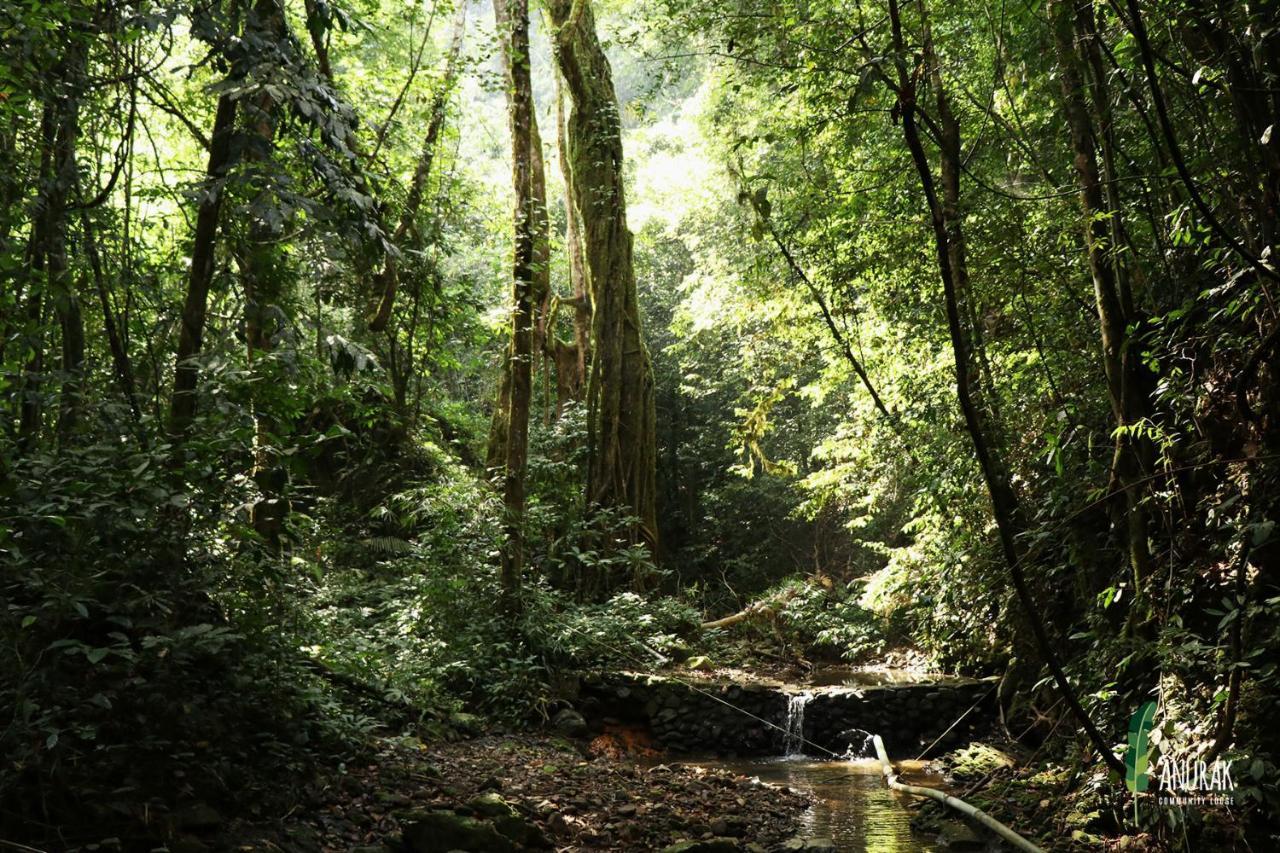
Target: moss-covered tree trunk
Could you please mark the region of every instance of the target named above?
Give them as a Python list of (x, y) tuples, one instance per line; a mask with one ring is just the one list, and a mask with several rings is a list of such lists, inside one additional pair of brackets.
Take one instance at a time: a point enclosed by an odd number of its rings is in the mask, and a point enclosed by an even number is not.
[(632, 255), (632, 236), (627, 226), (620, 119), (610, 66), (599, 42), (590, 0), (548, 0), (547, 6), (554, 24), (557, 61), (573, 104), (566, 130), (572, 197), (579, 216), (588, 288), (592, 304), (591, 364), (587, 387), (590, 451), (586, 501), (589, 509), (621, 510), (635, 518), (623, 541), (603, 543), (605, 551), (617, 545), (642, 542), (657, 552), (654, 375), (642, 334)]
[(557, 418), (562, 414), (565, 405), (570, 401), (581, 402), (586, 389), (588, 364), (590, 359), (591, 303), (587, 282), (578, 209), (572, 200), (572, 182), (568, 156), (567, 130), (562, 75), (555, 74), (557, 101), (557, 140), (558, 158), (564, 184), (566, 204), (565, 244), (569, 267), (570, 301), (574, 336), (572, 344), (553, 339), (552, 344), (557, 373)]

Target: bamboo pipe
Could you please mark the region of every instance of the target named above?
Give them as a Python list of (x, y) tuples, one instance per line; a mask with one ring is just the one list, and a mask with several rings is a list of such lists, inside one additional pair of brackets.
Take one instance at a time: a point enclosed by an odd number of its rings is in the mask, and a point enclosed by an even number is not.
[(880, 735), (873, 735), (873, 743), (887, 783), (891, 789), (914, 795), (933, 799), (946, 805), (973, 819), (1006, 840), (1017, 849), (1033, 853), (1045, 853), (1042, 849), (1021, 836), (1010, 828), (984, 812), (965, 802), (936, 789), (909, 785), (899, 782), (895, 771), (889, 759)]

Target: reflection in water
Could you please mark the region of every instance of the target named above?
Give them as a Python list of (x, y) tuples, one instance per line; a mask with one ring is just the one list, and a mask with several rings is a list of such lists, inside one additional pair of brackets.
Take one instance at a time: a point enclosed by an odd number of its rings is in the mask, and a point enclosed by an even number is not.
[[(893, 793), (884, 784), (879, 763), (871, 759), (819, 761), (801, 756), (788, 758), (692, 760), (684, 763), (696, 766), (722, 768), (772, 784), (787, 786), (811, 796), (814, 804), (802, 818), (804, 836), (831, 838), (838, 850), (854, 853), (913, 853), (940, 849), (929, 839), (912, 834), (909, 823), (910, 814), (905, 806), (906, 795)], [(899, 762), (900, 769), (910, 772), (912, 784), (928, 784), (939, 781), (923, 775), (918, 765), (911, 762)]]

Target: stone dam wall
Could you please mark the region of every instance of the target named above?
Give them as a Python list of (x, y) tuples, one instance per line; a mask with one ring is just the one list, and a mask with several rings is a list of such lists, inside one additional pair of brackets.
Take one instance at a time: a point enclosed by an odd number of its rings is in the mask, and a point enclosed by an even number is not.
[[(995, 720), (995, 679), (857, 687), (787, 688), (755, 684), (729, 684), (628, 673), (613, 673), (601, 676), (586, 676), (581, 681), (580, 707), (589, 720), (609, 719), (647, 727), (657, 742), (671, 751), (737, 756), (786, 754), (789, 727), (794, 748), (796, 734), (834, 753), (843, 754), (850, 744), (859, 750), (867, 733), (880, 733), (891, 755), (914, 758), (977, 702), (978, 706), (928, 752), (931, 757), (969, 742)], [(818, 756), (825, 755), (811, 744), (804, 744), (801, 751)], [(805, 693), (809, 698), (791, 699)]]

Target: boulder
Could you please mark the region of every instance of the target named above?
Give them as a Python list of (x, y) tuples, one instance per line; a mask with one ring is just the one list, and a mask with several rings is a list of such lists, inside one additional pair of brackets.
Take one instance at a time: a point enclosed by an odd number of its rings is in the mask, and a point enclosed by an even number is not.
[(552, 725), (559, 733), (571, 738), (577, 738), (584, 737), (588, 731), (588, 726), (584, 717), (579, 713), (571, 708), (565, 708), (558, 712), (552, 719)]

